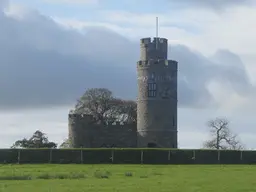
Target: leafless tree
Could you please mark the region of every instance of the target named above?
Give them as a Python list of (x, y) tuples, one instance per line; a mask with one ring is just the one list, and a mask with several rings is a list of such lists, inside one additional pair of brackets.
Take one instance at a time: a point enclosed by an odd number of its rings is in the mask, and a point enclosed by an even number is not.
[(213, 120), (211, 120), (207, 123), (209, 124), (207, 124), (210, 130), (211, 139), (205, 142), (204, 144), (204, 148), (217, 149), (226, 149), (239, 150), (244, 149), (244, 148), (243, 144), (239, 140), (237, 135), (232, 133), (229, 127), (229, 121), (225, 118), (217, 118)]
[(74, 113), (87, 114), (91, 114), (94, 118), (96, 123), (103, 123), (105, 124), (117, 121), (125, 121), (127, 122), (136, 121), (136, 117), (137, 115), (136, 111), (137, 107), (136, 102), (132, 101), (128, 101), (117, 98), (115, 98), (110, 90), (103, 88), (91, 88), (86, 91), (78, 101), (75, 107)]

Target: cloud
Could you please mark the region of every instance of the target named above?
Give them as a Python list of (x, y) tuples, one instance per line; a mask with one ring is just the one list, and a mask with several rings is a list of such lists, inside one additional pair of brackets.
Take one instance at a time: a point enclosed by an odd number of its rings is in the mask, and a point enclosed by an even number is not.
[(189, 7), (198, 8), (204, 8), (218, 10), (223, 10), (231, 7), (238, 6), (250, 6), (255, 4), (254, 0), (178, 0), (180, 1), (172, 0), (168, 0), (172, 6), (177, 6), (183, 8), (191, 8)]
[(0, 3), (0, 15), (4, 13), (3, 12), (6, 7), (8, 7), (9, 3), (9, 1), (7, 0), (1, 0)]
[[(0, 85), (1, 89), (0, 106), (6, 108), (16, 108), (33, 107), (49, 105), (61, 105), (74, 103), (79, 96), (84, 92), (86, 88), (95, 87), (105, 87), (111, 89), (117, 96), (136, 99), (137, 90), (136, 85), (136, 62), (139, 58), (139, 40), (132, 41), (121, 35), (109, 29), (102, 27), (90, 26), (86, 26), (83, 30), (85, 34), (80, 33), (76, 30), (64, 27), (50, 18), (33, 11), (22, 12), (22, 17), (20, 17), (21, 11), (17, 12), (13, 11), (12, 14), (0, 16), (0, 67)], [(250, 84), (247, 73), (244, 69), (244, 65), (237, 55), (227, 50), (221, 50), (212, 57), (208, 58), (184, 45), (176, 45), (171, 47), (169, 56), (179, 62), (179, 88), (178, 92), (179, 98), (179, 105), (182, 107), (201, 107), (218, 105), (222, 105), (214, 96), (219, 90), (224, 89), (229, 86), (233, 93), (241, 97), (246, 97), (254, 89)], [(213, 82), (220, 86), (210, 86)], [(223, 84), (224, 80), (227, 85)]]
[[(181, 44), (186, 45), (201, 52), (206, 55), (213, 54), (218, 48), (226, 49), (239, 54), (254, 54), (254, 48), (256, 43), (256, 39), (253, 37), (256, 31), (252, 26), (256, 18), (255, 7), (243, 7), (234, 7), (221, 14), (204, 9), (183, 9), (185, 10), (175, 9), (171, 11), (158, 13), (154, 12), (147, 14), (139, 12), (119, 11), (104, 11), (98, 14), (102, 17), (101, 22), (105, 24), (110, 23), (117, 26), (122, 26), (122, 31), (118, 28), (109, 26), (114, 30), (133, 38), (143, 37), (147, 33), (149, 37), (155, 35), (155, 17), (159, 16), (159, 35), (168, 38), (172, 44)], [(78, 22), (73, 21), (75, 27)], [(70, 26), (72, 23), (71, 18), (69, 20)], [(87, 24), (86, 19), (83, 23)], [(81, 27), (82, 20), (79, 23)]]
[(93, 5), (97, 5), (99, 2), (99, 0), (42, 0), (49, 3), (61, 3), (76, 4), (80, 4)]

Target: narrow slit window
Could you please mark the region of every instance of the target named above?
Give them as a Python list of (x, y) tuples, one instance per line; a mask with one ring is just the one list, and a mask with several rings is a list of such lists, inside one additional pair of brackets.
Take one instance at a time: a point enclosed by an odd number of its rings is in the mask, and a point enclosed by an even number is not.
[(148, 97), (156, 97), (156, 93), (157, 89), (156, 83), (148, 83)]

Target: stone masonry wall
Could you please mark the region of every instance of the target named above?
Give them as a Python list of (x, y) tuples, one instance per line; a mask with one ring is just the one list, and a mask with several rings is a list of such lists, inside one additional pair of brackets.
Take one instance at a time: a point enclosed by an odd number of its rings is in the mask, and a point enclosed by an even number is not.
[(111, 125), (96, 125), (92, 123), (92, 117), (87, 115), (69, 114), (69, 138), (71, 142), (72, 147), (77, 148), (81, 147), (88, 148), (112, 147), (124, 148), (131, 147), (137, 147), (137, 131), (136, 124), (119, 124), (119, 123)]
[[(137, 63), (138, 86), (137, 109), (137, 126), (138, 136), (137, 147), (146, 147), (152, 144), (162, 148), (177, 148), (177, 78), (178, 62), (173, 60), (168, 60), (167, 52), (168, 48), (167, 39), (159, 39), (155, 38), (153, 42), (148, 39), (141, 39), (141, 59)], [(158, 47), (156, 44), (158, 39)]]

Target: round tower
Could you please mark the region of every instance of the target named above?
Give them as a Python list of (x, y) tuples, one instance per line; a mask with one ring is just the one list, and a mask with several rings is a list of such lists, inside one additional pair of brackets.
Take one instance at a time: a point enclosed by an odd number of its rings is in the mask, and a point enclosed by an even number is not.
[(89, 130), (92, 126), (91, 122), (93, 122), (93, 118), (91, 115), (81, 114), (69, 113), (68, 118), (68, 123), (69, 131), (68, 135), (71, 147), (74, 148), (87, 147), (91, 147), (90, 138), (90, 134)]
[(137, 63), (138, 85), (137, 110), (137, 130), (138, 134), (137, 143), (138, 147), (149, 147), (172, 148), (177, 148), (177, 67), (177, 61), (169, 60), (167, 59), (168, 55), (168, 40), (164, 38), (154, 38), (152, 41), (151, 38), (143, 38), (140, 43), (141, 51), (140, 59)]

